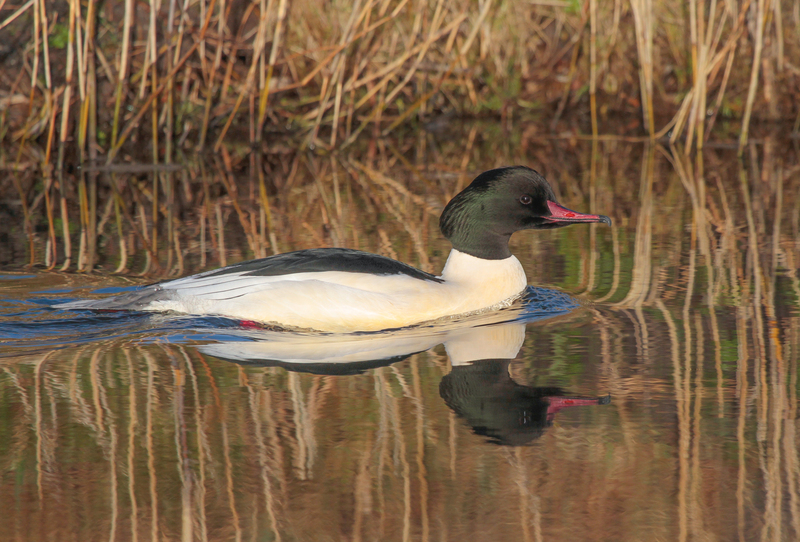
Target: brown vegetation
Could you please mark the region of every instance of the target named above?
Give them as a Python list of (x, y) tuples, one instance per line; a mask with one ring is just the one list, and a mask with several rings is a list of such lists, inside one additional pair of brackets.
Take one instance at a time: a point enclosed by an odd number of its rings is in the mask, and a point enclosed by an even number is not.
[(0, 75), (0, 139), (22, 152), (26, 142), (36, 141), (45, 154), (42, 167), (54, 164), (59, 173), (65, 162), (114, 161), (122, 148), (136, 160), (147, 159), (171, 163), (176, 149), (212, 146), (218, 152), (223, 141), (260, 141), (271, 134), (290, 134), (294, 143), (333, 148), (350, 145), (361, 132), (384, 135), (406, 121), (432, 119), (438, 113), (534, 116), (554, 124), (568, 111), (590, 112), (593, 133), (605, 132), (603, 121), (610, 113), (639, 112), (644, 120), (639, 132), (685, 139), (686, 147), (701, 146), (718, 116), (742, 119), (742, 142), (746, 141), (750, 119), (800, 120), (797, 98), (800, 87), (800, 22), (796, 3), (789, 0), (693, 1), (572, 2), (559, 0), (458, 2), (393, 0), (322, 1), (254, 0), (197, 0), (191, 1), (75, 0), (15, 2), (1, 0), (0, 5), (0, 53), (5, 70)]

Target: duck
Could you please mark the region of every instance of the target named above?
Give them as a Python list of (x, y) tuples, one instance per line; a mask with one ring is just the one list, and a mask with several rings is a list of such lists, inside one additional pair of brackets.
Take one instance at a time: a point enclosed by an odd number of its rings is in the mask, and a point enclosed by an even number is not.
[(489, 170), (480, 174), (445, 206), (439, 221), (440, 232), (453, 245), (441, 274), (435, 275), (387, 257), (348, 248), (315, 248), (274, 255), (147, 286), (134, 291), (99, 300), (74, 301), (61, 306), (74, 309), (174, 312), (199, 316), (218, 316), (279, 329), (337, 333), (370, 332), (402, 328), (499, 309), (510, 305), (525, 292), (528, 282), (522, 264), (509, 250), (509, 239), (516, 231), (558, 228), (577, 223), (612, 223), (608, 216), (578, 213), (559, 204), (549, 183), (537, 171), (525, 166), (511, 166)]

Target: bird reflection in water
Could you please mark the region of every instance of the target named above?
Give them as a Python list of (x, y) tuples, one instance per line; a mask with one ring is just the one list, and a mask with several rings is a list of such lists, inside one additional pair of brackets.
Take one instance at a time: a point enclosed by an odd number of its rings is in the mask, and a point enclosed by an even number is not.
[[(519, 353), (524, 342), (527, 323), (555, 316), (555, 313), (533, 314), (529, 311), (521, 315), (513, 313), (480, 317), (460, 322), (454, 322), (369, 334), (298, 334), (261, 330), (243, 330), (232, 340), (224, 340), (198, 347), (205, 354), (244, 365), (257, 366), (279, 366), (291, 371), (311, 373), (321, 375), (350, 375), (399, 362), (414, 354), (444, 344), (453, 370), (440, 381), (439, 391), (446, 404), (470, 425), (476, 434), (488, 437), (490, 442), (515, 446), (530, 443), (543, 434), (558, 412), (566, 407), (609, 404), (610, 397), (570, 397), (559, 388), (526, 386), (517, 383), (510, 377), (509, 366)], [(511, 321), (505, 321), (511, 314), (517, 317)]]
[(566, 396), (562, 389), (554, 387), (531, 387), (518, 384), (511, 377), (509, 371), (511, 359), (485, 359), (472, 362), (466, 365), (454, 366), (451, 372), (443, 377), (439, 387), (440, 395), (448, 406), (468, 423), (476, 434), (488, 437), (489, 441), (498, 444), (516, 446), (527, 444), (541, 436), (546, 428), (551, 425), (556, 414), (566, 407), (609, 404), (611, 397), (576, 397)]

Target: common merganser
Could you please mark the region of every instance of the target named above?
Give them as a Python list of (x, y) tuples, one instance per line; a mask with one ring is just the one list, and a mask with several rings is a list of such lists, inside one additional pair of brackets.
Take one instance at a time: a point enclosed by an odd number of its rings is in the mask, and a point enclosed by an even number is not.
[(441, 275), (436, 276), (387, 257), (345, 248), (319, 248), (286, 253), (241, 263), (174, 280), (157, 283), (132, 292), (104, 299), (67, 303), (61, 307), (105, 310), (172, 311), (196, 315), (214, 315), (286, 328), (331, 332), (377, 331), (404, 327), (449, 317), (465, 315), (507, 306), (523, 293), (528, 283), (520, 261), (509, 252), (508, 243), (511, 235), (518, 230), (556, 228), (575, 223), (611, 222), (607, 216), (577, 213), (559, 205), (549, 184), (538, 172), (521, 165), (489, 170), (479, 175), (447, 204), (440, 218), (440, 230), (453, 246)]

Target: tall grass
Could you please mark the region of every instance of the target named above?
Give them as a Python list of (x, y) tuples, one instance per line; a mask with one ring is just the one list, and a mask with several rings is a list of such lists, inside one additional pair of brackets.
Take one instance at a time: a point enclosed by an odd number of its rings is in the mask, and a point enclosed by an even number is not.
[[(77, 2), (36, 0), (20, 4), (0, 3), (0, 37), (15, 45), (4, 53), (5, 74), (0, 81), (4, 142), (44, 142), (55, 96), (63, 96), (57, 132), (61, 138), (75, 139), (76, 151), (112, 162), (130, 137), (149, 141), (165, 159), (177, 144), (205, 146), (207, 135), (213, 132), (216, 151), (225, 139), (261, 141), (265, 132), (291, 131), (307, 144), (327, 148), (352, 142), (352, 136), (373, 124), (378, 132), (397, 123), (443, 111), (552, 115), (600, 101), (600, 125), (609, 112), (641, 110), (642, 132), (685, 139), (687, 148), (704, 145), (709, 126), (719, 114), (742, 119), (742, 145), (755, 109), (792, 120), (797, 114), (798, 67), (791, 60), (800, 55), (800, 27), (792, 0), (747, 0), (737, 3), (636, 0), (609, 3), (559, 2), (361, 0), (357, 2), (202, 0)], [(146, 116), (152, 129), (149, 136), (143, 131)]]

